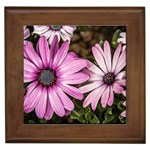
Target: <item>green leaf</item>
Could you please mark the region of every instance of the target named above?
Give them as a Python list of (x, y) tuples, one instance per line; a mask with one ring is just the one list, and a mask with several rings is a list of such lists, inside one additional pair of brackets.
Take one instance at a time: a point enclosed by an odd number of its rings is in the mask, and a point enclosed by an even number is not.
[(35, 122), (36, 121), (32, 120), (27, 121), (30, 123), (28, 124), (35, 124)]
[(39, 120), (41, 124), (46, 124), (47, 122), (47, 120), (43, 119), (41, 119)]
[(100, 40), (99, 43), (99, 44), (102, 48), (104, 43), (103, 41), (104, 40)]
[(124, 107), (122, 103), (123, 103), (123, 101), (119, 101), (117, 105), (117, 108), (122, 111), (124, 110)]
[(118, 45), (117, 40), (119, 37), (121, 32), (122, 31), (118, 29), (118, 31), (117, 29), (113, 35), (112, 40), (112, 42), (111, 43), (113, 48), (116, 49), (117, 45)]
[(108, 107), (107, 109), (107, 113), (110, 115), (112, 115), (112, 107)]
[(119, 118), (120, 122), (124, 124), (125, 122), (126, 124), (126, 118), (121, 116), (120, 114)]
[(97, 108), (100, 112), (101, 113), (107, 109), (105, 107), (104, 109), (100, 103), (99, 105), (98, 103)]
[(94, 116), (92, 120), (90, 120), (90, 123), (95, 123), (96, 124), (100, 123), (100, 121), (97, 117), (97, 116), (93, 114)]
[(85, 119), (88, 121), (90, 121), (92, 117), (92, 116), (91, 112), (87, 112), (85, 115)]
[(80, 115), (76, 110), (73, 110), (71, 114), (71, 119), (77, 119), (77, 121)]
[(85, 117), (83, 113), (81, 116), (79, 116), (78, 120), (81, 122), (85, 122)]
[(86, 26), (78, 26), (77, 29), (79, 31), (87, 31), (88, 29), (88, 27)]

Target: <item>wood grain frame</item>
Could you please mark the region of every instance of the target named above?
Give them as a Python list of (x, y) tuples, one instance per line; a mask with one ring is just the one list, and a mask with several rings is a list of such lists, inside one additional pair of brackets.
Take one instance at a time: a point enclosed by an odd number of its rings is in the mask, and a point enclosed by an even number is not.
[[(7, 7), (5, 9), (5, 83), (6, 87), (5, 91), (6, 101), (5, 105), (6, 107), (6, 142), (49, 142), (53, 143), (57, 142), (62, 143), (145, 143), (145, 8), (143, 7), (114, 8), (108, 7), (96, 8), (92, 7), (86, 8), (43, 8)], [(79, 124), (78, 125), (64, 124), (39, 125), (39, 124), (32, 125), (23, 123), (23, 25), (34, 25), (39, 24), (43, 25), (50, 24), (84, 25), (106, 25), (110, 26), (115, 25), (127, 27), (127, 124), (122, 125), (116, 124), (107, 124), (103, 125)]]

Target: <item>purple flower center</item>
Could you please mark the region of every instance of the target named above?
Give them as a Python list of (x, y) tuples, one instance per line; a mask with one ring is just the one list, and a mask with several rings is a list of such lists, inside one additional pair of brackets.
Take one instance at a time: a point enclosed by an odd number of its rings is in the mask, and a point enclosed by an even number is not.
[(62, 27), (58, 25), (57, 25), (53, 25), (50, 27), (54, 30), (58, 30)]
[(115, 76), (114, 73), (106, 73), (103, 78), (104, 83), (108, 85), (112, 85), (113, 84), (115, 80)]
[(52, 85), (56, 82), (56, 78), (55, 71), (51, 69), (45, 69), (47, 70), (42, 70), (39, 75), (38, 78), (39, 81), (42, 85), (47, 86)]

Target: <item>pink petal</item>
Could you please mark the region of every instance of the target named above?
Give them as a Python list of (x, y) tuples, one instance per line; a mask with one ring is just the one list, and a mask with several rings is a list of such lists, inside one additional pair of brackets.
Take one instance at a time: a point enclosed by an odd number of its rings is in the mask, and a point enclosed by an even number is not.
[(28, 60), (26, 59), (24, 59), (24, 71), (31, 72), (31, 73), (35, 73), (39, 72), (39, 69), (32, 63)]
[(57, 37), (59, 36), (55, 35), (55, 31), (52, 31), (52, 32), (49, 38), (49, 44), (51, 45), (54, 39), (54, 37), (55, 37), (59, 38)]
[(113, 87), (113, 91), (118, 94), (121, 94), (124, 90), (124, 88), (117, 83), (114, 83)]
[(54, 86), (54, 88), (62, 103), (63, 104), (65, 109), (70, 110), (70, 111), (74, 109), (74, 105), (70, 98), (61, 90), (61, 88)]
[(47, 40), (46, 39), (43, 35), (42, 38), (41, 36), (37, 44), (37, 51), (38, 51), (43, 63), (44, 67), (48, 68), (47, 67), (49, 66), (50, 56), (50, 52)]
[(41, 95), (42, 91), (43, 88), (39, 85), (38, 85), (27, 98), (27, 95), (24, 100), (24, 112), (28, 113), (32, 111), (33, 111), (33, 110), (37, 104)]
[(123, 91), (122, 93), (126, 98), (126, 91)]
[(24, 39), (28, 38), (30, 36), (30, 32), (28, 28), (25, 27), (24, 32)]
[(126, 44), (126, 38), (118, 38), (117, 42), (119, 43), (120, 41), (122, 44)]
[(124, 100), (123, 105), (126, 106), (126, 101), (125, 102)]
[(63, 41), (67, 41), (66, 40), (70, 41), (71, 35), (66, 32), (62, 27), (60, 30), (60, 36), (62, 37)]
[(107, 40), (106, 42), (105, 40), (104, 45), (104, 56), (107, 67), (109, 72), (111, 72), (111, 67), (112, 69), (111, 64), (111, 51), (110, 46)]
[(83, 69), (82, 71), (90, 76), (88, 81), (102, 81), (103, 80), (103, 76), (102, 76), (98, 74), (94, 73), (87, 69)]
[(117, 66), (116, 66), (115, 70), (115, 74), (119, 73), (126, 65), (126, 50), (124, 50), (121, 54), (118, 60)]
[(122, 112), (121, 115), (122, 117), (126, 117), (126, 110)]
[(113, 106), (112, 105), (114, 101), (114, 95), (112, 85), (110, 88), (110, 95), (108, 101), (107, 105), (108, 104), (109, 106)]
[(116, 81), (119, 85), (124, 86), (126, 86), (126, 79), (121, 79), (123, 80), (118, 80)]
[(32, 43), (27, 41), (26, 40), (26, 45), (24, 50), (28, 57), (29, 61), (33, 62), (39, 69), (42, 69), (43, 68), (43, 64), (39, 56), (34, 49)]
[(52, 117), (54, 112), (50, 104), (50, 102), (49, 97), (47, 101), (47, 106), (44, 118), (47, 120), (50, 120)]
[(58, 116), (62, 117), (66, 114), (65, 113), (64, 107), (60, 99), (53, 88), (50, 87), (48, 90), (48, 94), (51, 106), (54, 111)]
[(112, 69), (112, 71), (113, 73), (117, 65), (119, 57), (121, 52), (122, 45), (123, 44), (119, 43), (115, 51), (113, 58)]
[(79, 88), (80, 89), (82, 93), (86, 93), (91, 91), (97, 88), (103, 84), (103, 82), (99, 81), (94, 82), (89, 84), (87, 84)]
[(56, 70), (58, 70), (57, 73), (58, 76), (65, 74), (71, 74), (75, 73), (79, 71), (85, 67), (86, 67), (87, 63), (84, 59), (80, 59), (76, 60), (72, 59), (72, 61), (68, 62), (69, 63), (65, 65), (67, 66), (61, 66)]
[(91, 103), (92, 109), (95, 110), (97, 106), (99, 100), (107, 86), (105, 85), (101, 85), (103, 86), (99, 87), (99, 91), (96, 97), (96, 98), (93, 99)]
[(101, 100), (102, 107), (105, 108), (108, 102), (110, 93), (110, 88), (108, 86), (102, 95)]
[(36, 78), (37, 80), (37, 74), (30, 72), (24, 71), (24, 82), (30, 82), (35, 80)]
[(94, 47), (92, 47), (92, 51), (95, 59), (101, 69), (106, 73), (108, 72), (104, 59), (102, 55), (98, 49)]
[(122, 32), (121, 31), (120, 36), (126, 38), (126, 32)]
[(75, 87), (73, 86), (68, 85), (63, 83), (57, 83), (58, 85), (62, 90), (63, 91), (69, 95), (79, 100), (82, 100), (83, 99), (83, 95), (81, 91)]
[(50, 67), (51, 69), (54, 57), (56, 54), (58, 50), (58, 38), (59, 37), (55, 36), (51, 44), (50, 49)]
[(67, 41), (65, 41), (57, 52), (54, 58), (53, 63), (53, 69), (54, 69), (60, 65), (66, 57), (68, 52), (69, 46), (69, 42)]
[(28, 87), (27, 85), (26, 91), (26, 95), (25, 93), (24, 99), (25, 101), (26, 97), (27, 97), (31, 94), (38, 84), (38, 83), (39, 82), (36, 81), (32, 82)]
[(39, 101), (36, 106), (35, 109), (36, 114), (38, 117), (38, 118), (42, 119), (44, 117), (46, 110), (47, 101), (48, 97), (47, 93), (47, 89), (48, 88), (44, 87), (40, 97), (39, 100)]
[(105, 74), (100, 70), (102, 69), (99, 68), (93, 63), (87, 60), (87, 67), (86, 68), (91, 71), (102, 76)]
[(79, 84), (84, 82), (88, 80), (89, 79), (89, 75), (81, 72), (73, 74), (69, 75), (66, 75), (65, 77), (65, 75), (61, 77), (60, 75), (60, 78), (58, 80), (66, 84)]
[(121, 71), (123, 72), (118, 73), (115, 78), (117, 80), (124, 79), (126, 76), (126, 71)]
[(104, 52), (100, 45), (99, 44), (95, 44), (95, 47), (99, 50), (102, 55), (103, 56), (104, 56)]
[(40, 35), (44, 33), (50, 29), (50, 27), (48, 26), (39, 25), (35, 25), (34, 27), (33, 25), (34, 29), (33, 33), (39, 34)]
[(98, 99), (99, 101), (104, 85), (101, 89), (101, 87), (99, 87), (95, 89), (90, 93), (88, 95), (85, 99), (83, 103), (83, 107), (87, 107), (91, 102), (92, 104), (92, 109), (95, 110), (97, 105)]
[(63, 25), (62, 28), (66, 31), (67, 31), (68, 34), (72, 35), (74, 31), (76, 28), (72, 26)]

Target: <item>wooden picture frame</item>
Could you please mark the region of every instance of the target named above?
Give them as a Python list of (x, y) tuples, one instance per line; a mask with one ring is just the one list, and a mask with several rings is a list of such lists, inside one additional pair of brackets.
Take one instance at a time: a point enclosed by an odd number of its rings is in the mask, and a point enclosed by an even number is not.
[[(6, 142), (39, 142), (44, 143), (48, 142), (53, 143), (115, 143), (145, 143), (145, 8), (143, 7), (111, 7), (101, 7), (93, 8), (95, 7), (81, 8), (63, 8), (55, 7), (51, 8), (45, 7), (46, 8), (34, 7), (6, 7), (5, 10), (5, 88), (5, 95), (6, 99), (5, 103), (6, 127)], [(120, 25), (126, 26), (127, 30), (127, 123), (122, 125), (122, 124), (75, 124), (74, 125), (68, 124), (53, 124), (49, 125), (45, 124), (40, 125), (38, 124), (24, 124), (23, 119), (23, 25), (33, 25), (36, 24), (48, 24), (89, 25)]]

